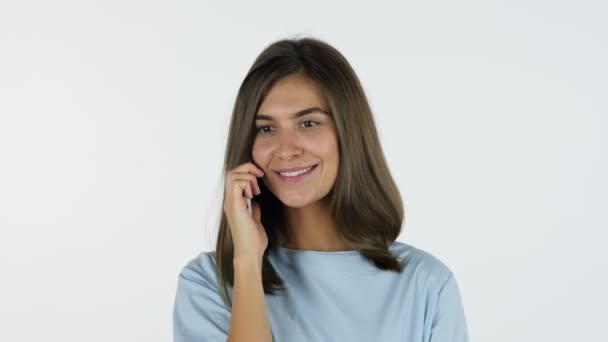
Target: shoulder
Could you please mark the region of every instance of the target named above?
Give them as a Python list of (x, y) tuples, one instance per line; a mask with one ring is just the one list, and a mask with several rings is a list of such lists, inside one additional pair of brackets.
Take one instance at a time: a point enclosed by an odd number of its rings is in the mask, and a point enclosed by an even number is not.
[(427, 286), (435, 287), (438, 291), (453, 275), (452, 271), (446, 263), (434, 255), (427, 251), (403, 242), (395, 241), (390, 247), (390, 252), (399, 259), (403, 267), (403, 272), (416, 278), (418, 282), (423, 283)]
[(216, 276), (216, 266), (215, 251), (204, 251), (187, 261), (185, 265), (181, 269), (179, 276), (180, 280), (186, 280), (207, 287), (216, 289), (218, 288), (218, 284)]
[(225, 341), (229, 331), (231, 311), (225, 304), (221, 294), (218, 289), (215, 271), (215, 262), (212, 252), (201, 252), (195, 257), (189, 260), (182, 268), (179, 274), (173, 309), (173, 341), (220, 341)]

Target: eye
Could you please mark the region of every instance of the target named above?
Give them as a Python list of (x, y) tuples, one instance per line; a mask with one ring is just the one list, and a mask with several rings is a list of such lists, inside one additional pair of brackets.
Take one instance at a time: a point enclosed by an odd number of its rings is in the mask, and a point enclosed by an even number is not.
[(314, 126), (311, 127), (313, 127), (317, 126), (319, 123), (315, 121), (309, 120), (307, 120), (302, 123), (304, 123), (311, 122), (309, 123), (314, 123)]
[(266, 126), (257, 127), (256, 129), (256, 133), (268, 133), (266, 132), (260, 132), (266, 127), (271, 127), (269, 126), (266, 125)]
[[(264, 129), (272, 126), (267, 125), (263, 125), (265, 126), (256, 127), (256, 133), (261, 134), (265, 134), (272, 133), (269, 131), (264, 131)], [(308, 123), (313, 123), (314, 125), (306, 127), (304, 128), (313, 128), (320, 124), (319, 123), (319, 122), (311, 120), (307, 120), (302, 122), (303, 124)]]

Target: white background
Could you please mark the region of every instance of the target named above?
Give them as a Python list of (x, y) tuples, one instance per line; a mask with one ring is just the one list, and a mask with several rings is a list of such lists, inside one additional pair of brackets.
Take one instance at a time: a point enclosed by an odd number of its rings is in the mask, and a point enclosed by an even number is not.
[(360, 77), (372, 107), (387, 160), (406, 203), (406, 222), (400, 240), (432, 253), (453, 269), (460, 286), (472, 341), (606, 341), (607, 273), (608, 188), (607, 19), (608, 7), (604, 1), (452, 1), (398, 2), (308, 1), (304, 2), (262, 1), (220, 5), (197, 1), (2, 1), (0, 9), (0, 341), (171, 341), (172, 310), (178, 273), (186, 262), (201, 252), (214, 249), (221, 203), (221, 170), (230, 115), (237, 90), (253, 60), (267, 45), (280, 38), (311, 35), (335, 46), (346, 56)]

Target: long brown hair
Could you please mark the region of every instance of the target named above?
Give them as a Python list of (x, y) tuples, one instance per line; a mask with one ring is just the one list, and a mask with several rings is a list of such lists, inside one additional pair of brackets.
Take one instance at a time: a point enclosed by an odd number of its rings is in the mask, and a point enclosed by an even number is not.
[[(373, 262), (378, 269), (402, 272), (399, 260), (387, 249), (399, 236), (404, 218), (403, 201), (389, 170), (379, 140), (371, 109), (359, 80), (349, 63), (337, 49), (318, 39), (311, 37), (279, 40), (266, 47), (255, 60), (239, 88), (232, 114), (227, 141), (223, 173), (225, 178), (227, 171), (252, 160), (252, 148), (255, 137), (255, 116), (266, 95), (275, 81), (292, 74), (300, 73), (315, 81), (327, 99), (329, 108), (335, 121), (339, 137), (340, 165), (335, 185), (329, 195), (332, 215), (340, 236), (354, 249)], [(262, 211), (262, 222), (270, 242), (263, 256), (262, 271), (263, 288), (266, 294), (275, 294), (275, 290), (284, 289), (282, 281), (268, 259), (268, 251), (285, 239), (285, 220), (282, 202), (267, 189), (263, 182), (258, 182), (262, 193), (256, 197)], [(234, 288), (233, 247), (231, 234), (225, 214), (222, 210), (215, 254), (217, 276), (224, 302), (231, 308), (232, 304), (227, 288), (227, 283)]]

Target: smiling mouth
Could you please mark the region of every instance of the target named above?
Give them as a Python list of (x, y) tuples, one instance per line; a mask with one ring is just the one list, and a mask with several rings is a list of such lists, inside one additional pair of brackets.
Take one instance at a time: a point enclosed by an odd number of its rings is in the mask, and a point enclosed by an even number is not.
[(283, 172), (279, 171), (274, 171), (278, 174), (285, 176), (291, 175), (292, 176), (310, 171), (310, 170), (318, 165), (319, 164), (316, 164), (311, 166), (299, 169), (300, 170), (288, 171)]
[(286, 173), (282, 174), (278, 172), (276, 172), (276, 173), (280, 179), (288, 183), (294, 183), (304, 179), (305, 178), (313, 172), (319, 164), (316, 164), (311, 167), (304, 172), (298, 171), (300, 172)]

